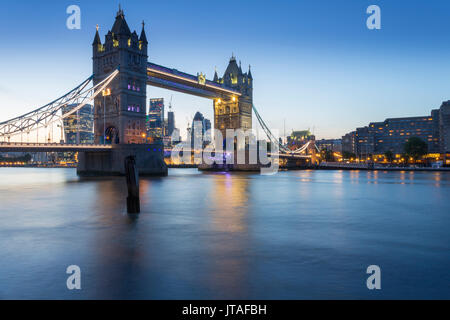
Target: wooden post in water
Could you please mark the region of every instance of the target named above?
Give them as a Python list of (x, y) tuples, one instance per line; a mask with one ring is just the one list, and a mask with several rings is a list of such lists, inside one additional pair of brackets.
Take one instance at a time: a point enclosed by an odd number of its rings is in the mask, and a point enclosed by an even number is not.
[(127, 184), (128, 191), (127, 204), (127, 209), (128, 213), (140, 213), (139, 185), (139, 176), (138, 171), (136, 165), (135, 156), (129, 156), (125, 158), (125, 172)]

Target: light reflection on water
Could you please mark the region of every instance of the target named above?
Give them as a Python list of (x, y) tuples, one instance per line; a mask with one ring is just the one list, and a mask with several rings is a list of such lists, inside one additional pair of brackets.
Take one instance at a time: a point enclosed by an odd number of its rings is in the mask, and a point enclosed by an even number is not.
[[(50, 169), (0, 168), (0, 298), (74, 298), (201, 299), (409, 298), (449, 298), (450, 228), (450, 173), (433, 172), (307, 171), (281, 172), (273, 176), (238, 173), (202, 173), (189, 169), (172, 169), (166, 178), (141, 179), (141, 215), (126, 215), (126, 188), (124, 178), (98, 179), (79, 179), (73, 169)], [(65, 268), (72, 264), (80, 265), (82, 272), (82, 290), (78, 292), (67, 291)], [(382, 272), (382, 291), (376, 292), (367, 290), (365, 268), (371, 264), (380, 265)]]

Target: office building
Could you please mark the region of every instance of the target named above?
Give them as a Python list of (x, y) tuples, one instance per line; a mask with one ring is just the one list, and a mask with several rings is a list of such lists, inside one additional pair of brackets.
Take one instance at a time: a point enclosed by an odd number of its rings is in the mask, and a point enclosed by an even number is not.
[[(93, 126), (94, 122), (94, 114), (92, 105), (85, 105), (79, 110), (74, 112), (63, 119), (64, 137), (65, 143), (78, 144), (90, 144), (94, 143), (94, 130)], [(62, 110), (63, 114), (68, 114), (78, 105), (76, 104), (66, 105)]]
[(322, 139), (320, 140), (316, 140), (315, 143), (319, 150), (327, 150), (335, 152), (342, 152), (342, 140), (340, 139)]
[(201, 112), (197, 112), (194, 117), (193, 119), (192, 126), (190, 132), (187, 133), (191, 135), (191, 147), (194, 148), (195, 141), (202, 141), (202, 145), (204, 145), (212, 140), (211, 137), (211, 123), (209, 119), (204, 118), (204, 117)]
[(149, 110), (147, 117), (147, 137), (153, 141), (159, 141), (163, 139), (164, 133), (164, 98), (158, 98), (156, 99), (150, 99), (150, 103)]
[(432, 110), (429, 116), (394, 118), (387, 119), (382, 122), (372, 122), (367, 126), (358, 128), (342, 137), (342, 150), (346, 152), (354, 153), (358, 156), (362, 157), (374, 155), (381, 155), (388, 151), (401, 155), (404, 151), (404, 145), (410, 137), (418, 137), (427, 143), (428, 147), (428, 153), (433, 154), (449, 152), (450, 134), (450, 100), (443, 103), (440, 109)]
[(167, 135), (170, 136), (171, 136), (175, 128), (175, 118), (173, 110), (168, 112), (168, 118), (167, 116), (168, 121), (167, 126)]
[(440, 146), (440, 152), (441, 154), (445, 154), (450, 153), (450, 101), (445, 101), (447, 102), (443, 102), (439, 110), (439, 127), (440, 143), (439, 148)]
[(341, 140), (342, 142), (342, 153), (351, 154), (357, 155), (356, 154), (356, 131), (353, 131), (343, 136)]

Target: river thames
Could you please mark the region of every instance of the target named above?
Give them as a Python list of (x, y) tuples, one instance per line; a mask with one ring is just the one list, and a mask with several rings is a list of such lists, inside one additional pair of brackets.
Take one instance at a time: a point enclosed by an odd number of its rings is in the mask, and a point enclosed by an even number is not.
[[(289, 171), (270, 176), (239, 173), (202, 173), (194, 169), (169, 169), (169, 177), (141, 179), (141, 213), (138, 217), (126, 215), (126, 178), (94, 179), (80, 179), (72, 169), (0, 168), (0, 299), (416, 299), (450, 299), (450, 172)], [(66, 267), (77, 264), (81, 269), (81, 290), (68, 291)], [(381, 290), (368, 290), (366, 269), (370, 264), (381, 267)]]

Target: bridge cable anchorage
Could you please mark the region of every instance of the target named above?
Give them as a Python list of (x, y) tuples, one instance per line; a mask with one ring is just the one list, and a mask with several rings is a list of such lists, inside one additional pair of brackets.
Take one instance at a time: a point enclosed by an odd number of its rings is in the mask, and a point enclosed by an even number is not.
[[(0, 137), (7, 138), (26, 132), (28, 134), (33, 131), (38, 131), (39, 129), (46, 128), (52, 124), (60, 121), (76, 112), (95, 99), (96, 96), (102, 92), (117, 75), (119, 72), (117, 69), (96, 85), (88, 89), (85, 89), (93, 79), (93, 74), (79, 85), (61, 97), (35, 110), (9, 120), (0, 123)], [(67, 113), (63, 113), (63, 108), (69, 105), (76, 105), (78, 105)]]
[[(255, 114), (258, 121), (266, 135), (273, 144), (278, 146), (281, 153), (288, 154), (299, 154), (304, 152), (309, 147), (312, 142), (313, 141), (309, 141), (301, 147), (298, 148), (294, 150), (292, 150), (288, 148), (282, 144), (280, 142), (270, 130), (264, 121), (254, 105), (252, 105), (252, 108)], [(315, 148), (319, 151), (316, 145), (315, 144)]]

